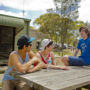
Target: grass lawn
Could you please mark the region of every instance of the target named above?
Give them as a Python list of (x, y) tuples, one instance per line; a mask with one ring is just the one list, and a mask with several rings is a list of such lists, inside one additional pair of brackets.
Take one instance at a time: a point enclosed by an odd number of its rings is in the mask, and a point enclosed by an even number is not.
[(61, 51), (60, 50), (56, 51), (54, 51), (55, 54), (59, 56), (69, 55), (72, 56), (74, 52), (69, 49), (65, 49)]
[[(56, 55), (61, 56), (68, 55), (73, 56), (74, 51), (73, 51), (70, 49), (63, 49), (62, 51), (60, 50), (53, 50), (53, 51)], [(35, 53), (37, 53), (39, 51), (37, 50), (31, 50)]]
[(87, 90), (89, 89), (82, 88), (82, 90)]
[[(61, 51), (62, 50), (53, 51), (56, 55), (61, 56), (67, 55), (72, 56), (73, 56), (73, 55), (75, 51), (73, 51), (70, 49), (64, 49)], [(80, 55), (80, 51), (79, 54), (77, 55)]]
[(0, 86), (1, 88), (2, 84), (0, 81)]

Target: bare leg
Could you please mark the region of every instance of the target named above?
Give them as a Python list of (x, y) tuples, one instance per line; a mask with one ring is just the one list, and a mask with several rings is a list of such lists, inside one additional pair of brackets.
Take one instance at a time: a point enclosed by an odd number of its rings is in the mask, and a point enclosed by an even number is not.
[(61, 60), (64, 64), (66, 66), (68, 66), (69, 65), (68, 60), (68, 56), (63, 56)]
[(15, 81), (16, 86), (16, 90), (32, 90), (27, 84), (26, 82), (20, 80), (16, 82)]
[(2, 89), (3, 90), (14, 90), (15, 86), (13, 82), (11, 81), (13, 80), (6, 80), (3, 82)]

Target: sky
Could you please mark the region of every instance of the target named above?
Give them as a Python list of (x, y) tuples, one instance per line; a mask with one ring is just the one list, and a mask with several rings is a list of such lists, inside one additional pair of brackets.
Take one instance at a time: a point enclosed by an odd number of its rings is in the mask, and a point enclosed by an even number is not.
[[(0, 0), (0, 14), (10, 15), (11, 16), (22, 17), (26, 18), (31, 19), (31, 25), (33, 25), (33, 21), (41, 15), (45, 13), (46, 13), (46, 9), (53, 8), (55, 8), (53, 1), (54, 0)], [(79, 13), (79, 17), (78, 20), (81, 20), (85, 22), (90, 22), (90, 10), (89, 12), (90, 8), (90, 0), (82, 0), (80, 3), (80, 8), (78, 9)], [(23, 8), (25, 12), (24, 11), (24, 16), (23, 13)]]

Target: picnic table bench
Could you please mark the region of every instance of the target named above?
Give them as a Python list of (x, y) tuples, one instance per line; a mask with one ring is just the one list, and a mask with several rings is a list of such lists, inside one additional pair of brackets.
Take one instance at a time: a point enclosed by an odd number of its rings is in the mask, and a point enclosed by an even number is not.
[(11, 75), (22, 80), (26, 81), (28, 85), (29, 83), (30, 87), (34, 87), (35, 90), (75, 90), (80, 87), (90, 84), (90, 67), (85, 66), (83, 67), (79, 67), (71, 66), (69, 68), (71, 69), (67, 70), (58, 70), (52, 69), (49, 71), (48, 71), (45, 69), (43, 69), (37, 72), (31, 73), (23, 74), (16, 72), (12, 72)]

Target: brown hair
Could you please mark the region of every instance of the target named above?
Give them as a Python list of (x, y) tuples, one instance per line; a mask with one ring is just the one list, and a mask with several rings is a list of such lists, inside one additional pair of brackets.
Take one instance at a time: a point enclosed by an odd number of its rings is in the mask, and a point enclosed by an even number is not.
[(83, 29), (89, 38), (90, 36), (90, 29), (89, 31), (88, 27), (80, 27), (79, 31), (80, 33)]
[(45, 47), (45, 50), (47, 46), (48, 47), (53, 44), (53, 41), (48, 42), (50, 43)]

